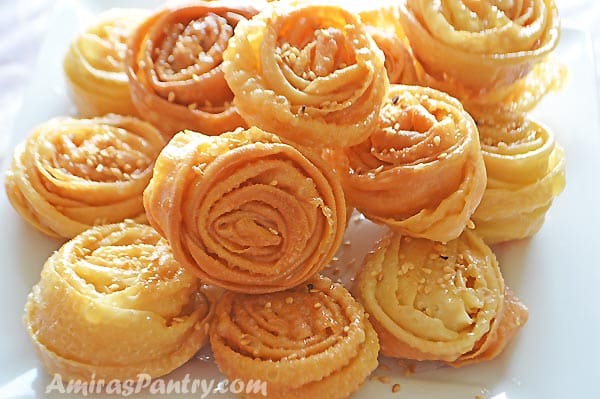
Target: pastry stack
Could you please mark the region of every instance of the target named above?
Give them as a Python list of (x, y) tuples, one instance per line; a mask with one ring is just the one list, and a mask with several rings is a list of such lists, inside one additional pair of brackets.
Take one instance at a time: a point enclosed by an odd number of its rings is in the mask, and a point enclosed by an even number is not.
[[(290, 0), (248, 5), (223, 0), (169, 5), (154, 11), (113, 10), (74, 40), (63, 65), (79, 118), (56, 118), (38, 127), (16, 151), (6, 181), (7, 196), (24, 219), (47, 235), (70, 240), (48, 259), (26, 305), (25, 324), (44, 367), (67, 378), (133, 379), (139, 372), (162, 377), (187, 361), (208, 341), (217, 364), (227, 378), (266, 381), (272, 398), (318, 397), (346, 398), (358, 389), (378, 365), (378, 356), (439, 361), (455, 367), (496, 358), (527, 319), (527, 309), (504, 283), (500, 267), (488, 244), (531, 236), (538, 230), (553, 199), (564, 187), (564, 158), (549, 129), (526, 115), (545, 94), (557, 86), (564, 71), (547, 57), (559, 39), (558, 17), (552, 0), (531, 0), (523, 2), (399, 1), (367, 8), (314, 0)], [(390, 231), (366, 258), (352, 288), (320, 275), (339, 250), (352, 208)]]

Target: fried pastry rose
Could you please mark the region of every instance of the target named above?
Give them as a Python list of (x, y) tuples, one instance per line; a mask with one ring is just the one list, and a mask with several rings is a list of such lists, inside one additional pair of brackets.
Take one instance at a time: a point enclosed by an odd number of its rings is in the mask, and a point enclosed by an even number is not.
[(467, 230), (457, 239), (444, 244), (428, 240), (403, 237), (397, 233), (390, 233), (380, 242), (378, 247), (366, 260), (355, 284), (358, 300), (363, 304), (380, 339), (382, 354), (393, 357), (421, 360), (440, 360), (456, 367), (467, 364), (491, 359), (500, 354), (514, 334), (526, 321), (528, 316), (527, 310), (504, 284), (495, 256), (487, 245), (473, 231)]
[(233, 95), (224, 78), (222, 68), (223, 52), (226, 48), (236, 26), (239, 22), (251, 17), (257, 12), (254, 8), (220, 1), (197, 1), (189, 4), (169, 6), (155, 13), (142, 23), (130, 39), (127, 57), (127, 71), (131, 86), (133, 102), (140, 114), (169, 137), (181, 130), (191, 129), (214, 135), (245, 125), (232, 103)]
[(473, 216), (477, 230), (488, 244), (533, 236), (541, 227), (554, 198), (562, 192), (565, 186), (565, 162), (563, 150), (555, 141), (553, 133), (545, 126), (529, 118), (515, 127), (504, 127), (480, 126), (483, 154), (488, 176), (487, 187), (480, 205)]
[(100, 16), (95, 24), (77, 36), (66, 54), (63, 65), (67, 83), (70, 90), (71, 97), (77, 108), (80, 116), (90, 117), (113, 113), (128, 115), (136, 115), (137, 111), (132, 103), (128, 78), (125, 72), (125, 59), (127, 48), (127, 41), (130, 34), (145, 17), (146, 11), (135, 9), (113, 9)]
[(479, 143), (477, 127), (458, 101), (444, 93), (432, 89), (414, 86), (392, 85), (385, 104), (382, 109), (380, 125), (366, 141), (345, 149), (327, 150), (324, 155), (340, 177), (347, 201), (375, 222), (385, 224), (405, 234), (440, 241), (448, 241), (458, 237), (468, 223), (470, 217), (481, 200), (486, 183), (485, 169)]
[(366, 26), (367, 31), (384, 54), (385, 60), (385, 66), (390, 83), (399, 84), (417, 84), (418, 81), (410, 46), (399, 21), (399, 12), (397, 6), (384, 5), (380, 4), (369, 5), (361, 4), (358, 13), (361, 20)]
[(94, 225), (119, 222), (125, 219), (146, 220), (142, 199), (143, 191), (150, 180), (155, 159), (164, 145), (164, 141), (160, 133), (152, 126), (135, 118), (110, 114), (103, 117), (88, 119), (56, 118), (38, 126), (26, 140), (16, 148), (12, 164), (6, 175), (5, 186), (9, 200), (22, 217), (39, 230), (50, 236), (71, 238)]
[(331, 170), (318, 156), (284, 143), (276, 136), (254, 127), (245, 131), (239, 130), (216, 137), (205, 136), (194, 132), (183, 132), (176, 135), (162, 152), (157, 161), (153, 177), (144, 195), (144, 202), (149, 221), (171, 243), (176, 258), (206, 282), (235, 291), (247, 293), (260, 293), (280, 291), (302, 283), (324, 267), (331, 259), (340, 245), (346, 222), (346, 206), (341, 186)]
[(561, 89), (566, 79), (567, 71), (565, 66), (554, 60), (546, 60), (534, 66), (529, 74), (511, 85), (484, 92), (474, 93), (465, 90), (459, 89), (450, 81), (438, 81), (427, 75), (419, 74), (418, 80), (421, 85), (432, 87), (451, 94), (461, 101), (464, 107), (478, 124), (490, 125), (494, 126), (513, 124), (522, 122), (526, 115), (533, 110), (544, 97), (551, 92)]
[(200, 287), (197, 279), (176, 262), (166, 241), (151, 227), (129, 221), (118, 224), (98, 226), (84, 232), (68, 242), (48, 259), (42, 271), (39, 283), (35, 285), (26, 303), (24, 321), (37, 354), (45, 368), (51, 374), (60, 373), (63, 379), (131, 379), (143, 372), (155, 377), (167, 374), (187, 361), (206, 343), (209, 324), (213, 314), (214, 294), (204, 287)]
[(496, 1), (488, 0), (479, 1), (451, 0), (432, 1), (426, 0), (407, 0), (400, 4), (402, 24), (409, 39), (415, 56), (426, 72), (440, 80), (452, 81), (475, 92), (510, 85), (523, 77), (550, 52), (557, 46), (560, 31), (558, 13), (553, 0)]
[(338, 6), (303, 2), (278, 2), (272, 4), (251, 20), (239, 24), (224, 54), (223, 68), (228, 82), (235, 95), (235, 103), (246, 121), (265, 130), (275, 132), (294, 142), (315, 147), (352, 145), (366, 139), (376, 122), (379, 109), (383, 101), (388, 84), (383, 55), (367, 33), (365, 27), (355, 15)]
[[(210, 341), (217, 365), (229, 379), (258, 380), (268, 383), (268, 398), (346, 398), (360, 387), (367, 377), (376, 368), (379, 348), (377, 336), (365, 315), (363, 309), (341, 284), (334, 284), (329, 279), (317, 275), (307, 284), (282, 292), (260, 295), (226, 293), (218, 304), (210, 333)], [(246, 394), (244, 398), (260, 398), (258, 394)]]

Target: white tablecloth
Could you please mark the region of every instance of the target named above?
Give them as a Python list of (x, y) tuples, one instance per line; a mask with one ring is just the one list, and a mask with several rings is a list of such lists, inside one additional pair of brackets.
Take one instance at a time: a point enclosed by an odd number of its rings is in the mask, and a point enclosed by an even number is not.
[[(36, 58), (48, 26), (49, 16), (55, 0), (38, 0), (16, 1), (0, 0), (0, 159), (4, 152), (6, 144), (12, 132), (14, 119), (21, 106), (22, 94), (28, 83), (28, 77), (35, 65)], [(600, 0), (556, 0), (559, 7), (564, 25), (573, 26), (590, 32), (594, 41), (595, 60), (600, 61)], [(600, 62), (596, 62), (596, 84), (600, 96)], [(123, 0), (122, 7), (126, 6), (127, 1)], [(55, 62), (63, 62), (60, 58)]]

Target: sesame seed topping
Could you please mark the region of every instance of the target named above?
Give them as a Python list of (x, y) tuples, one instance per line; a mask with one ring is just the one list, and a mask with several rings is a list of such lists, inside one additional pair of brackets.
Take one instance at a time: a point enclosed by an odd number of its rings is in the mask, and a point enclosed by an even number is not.
[(437, 146), (439, 146), (441, 142), (441, 138), (439, 136), (435, 136), (433, 139), (434, 144)]
[(314, 304), (314, 308), (317, 309), (321, 308), (322, 306), (323, 305), (319, 302), (318, 302)]
[(292, 304), (294, 301), (295, 300), (291, 297), (287, 297), (285, 300), (286, 303), (288, 304)]
[(172, 103), (173, 102), (175, 101), (175, 93), (172, 91), (171, 90), (168, 94), (167, 100)]
[(397, 383), (392, 386), (392, 393), (396, 393), (399, 392), (401, 387), (399, 383), (398, 385)]

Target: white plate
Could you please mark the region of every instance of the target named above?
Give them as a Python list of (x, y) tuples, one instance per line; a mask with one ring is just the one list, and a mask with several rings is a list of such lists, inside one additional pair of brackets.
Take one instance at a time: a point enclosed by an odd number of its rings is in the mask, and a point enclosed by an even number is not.
[[(553, 128), (567, 155), (567, 189), (555, 202), (541, 231), (533, 239), (505, 244), (495, 248), (507, 282), (530, 308), (530, 320), (499, 358), (489, 362), (459, 369), (428, 367), (406, 378), (393, 360), (381, 359), (390, 369), (379, 369), (373, 374), (390, 376), (390, 384), (371, 380), (353, 398), (451, 398), (470, 399), (478, 395), (497, 399), (589, 397), (600, 398), (600, 316), (598, 294), (600, 287), (600, 235), (597, 228), (600, 223), (600, 134), (598, 104), (595, 93), (593, 57), (589, 38), (583, 32), (566, 28), (556, 55), (571, 68), (570, 80), (564, 91), (547, 97), (534, 114)], [(2, 329), (0, 345), (0, 397), (42, 397), (50, 379), (38, 363), (21, 321), (23, 305), (32, 285), (38, 281), (41, 268), (46, 258), (60, 246), (59, 242), (45, 237), (23, 222), (9, 204), (3, 190), (0, 196), (0, 252), (3, 268), (0, 280), (0, 325)], [(32, 127), (53, 116), (75, 113), (66, 95), (62, 67), (62, 59), (69, 42), (94, 14), (105, 8), (123, 6), (123, 2), (62, 0), (58, 2), (53, 15), (47, 39), (42, 49), (35, 75), (26, 96), (13, 141), (22, 140)], [(382, 230), (363, 220), (352, 221), (349, 233), (355, 244), (340, 251), (338, 266), (343, 266), (355, 257), (358, 265)], [(166, 378), (182, 379), (187, 372), (193, 378), (223, 380), (210, 358), (210, 352), (205, 350), (195, 359)], [(393, 383), (402, 385), (399, 394), (391, 394)], [(209, 397), (230, 398), (231, 394), (213, 393)], [(148, 2), (140, 0), (127, 5), (148, 6)], [(8, 158), (1, 169), (6, 170)]]

